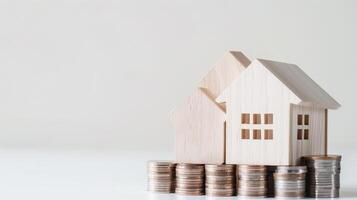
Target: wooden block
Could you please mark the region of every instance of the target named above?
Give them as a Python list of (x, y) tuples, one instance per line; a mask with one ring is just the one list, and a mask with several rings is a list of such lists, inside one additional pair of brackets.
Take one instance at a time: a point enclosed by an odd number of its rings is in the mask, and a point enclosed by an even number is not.
[(222, 164), (225, 160), (225, 131), (225, 113), (220, 106), (216, 103), (206, 94), (204, 90), (197, 88), (190, 97), (188, 97), (184, 103), (175, 108), (171, 117), (175, 132), (175, 142), (176, 162), (183, 163), (212, 164)]

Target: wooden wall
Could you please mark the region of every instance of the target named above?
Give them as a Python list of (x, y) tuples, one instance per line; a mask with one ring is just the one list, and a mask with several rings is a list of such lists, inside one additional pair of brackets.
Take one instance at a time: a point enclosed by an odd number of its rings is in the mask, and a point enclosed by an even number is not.
[[(290, 114), (291, 121), (290, 140), (291, 146), (290, 150), (291, 164), (299, 164), (300, 157), (306, 155), (324, 155), (326, 150), (326, 129), (325, 125), (326, 120), (325, 109), (315, 105), (308, 106), (291, 104), (291, 116)], [(307, 140), (303, 138), (300, 141), (298, 138), (298, 129), (303, 130), (308, 130), (308, 138)], [(305, 119), (304, 117), (302, 125), (298, 125), (298, 115), (309, 115), (309, 124), (305, 125)]]
[[(232, 164), (251, 164), (274, 165), (285, 165), (290, 164), (289, 144), (290, 120), (290, 102), (298, 102), (298, 98), (279, 80), (257, 61), (254, 61), (241, 75), (220, 98), (227, 100), (227, 143), (226, 145), (227, 163)], [(257, 113), (263, 115), (267, 113), (272, 113), (274, 117), (273, 124), (265, 125), (262, 117), (262, 125), (248, 124), (241, 124), (241, 113), (248, 113), (252, 114)], [(264, 140), (264, 129), (273, 129), (273, 140)], [(241, 139), (241, 129), (250, 129), (250, 140)], [(253, 135), (253, 129), (260, 129), (262, 138), (263, 139), (257, 140), (252, 139)], [(253, 120), (252, 115), (250, 120)]]

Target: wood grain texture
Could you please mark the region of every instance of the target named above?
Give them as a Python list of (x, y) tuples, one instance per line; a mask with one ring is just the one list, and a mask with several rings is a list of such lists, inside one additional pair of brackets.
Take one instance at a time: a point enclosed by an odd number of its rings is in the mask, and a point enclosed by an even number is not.
[(196, 89), (190, 97), (182, 104), (175, 109), (172, 113), (171, 119), (175, 130), (175, 144), (176, 162), (183, 163), (212, 164), (220, 164), (224, 163), (225, 157), (225, 135), (224, 131), (225, 113), (202, 89)]
[[(241, 52), (235, 51), (231, 51), (224, 55), (214, 66), (203, 78), (199, 83), (197, 87), (203, 88), (208, 91), (210, 97), (214, 100), (221, 94), (223, 90), (227, 88), (232, 82), (236, 78), (240, 75), (239, 74), (252, 62)], [(224, 105), (220, 105), (223, 107), (224, 109)]]
[[(218, 103), (226, 102), (227, 110), (227, 146), (226, 144), (227, 163), (232, 164), (290, 165), (293, 164), (298, 164), (301, 156), (314, 154), (323, 155), (326, 151), (326, 145), (327, 141), (326, 132), (326, 123), (325, 108), (335, 109), (341, 106), (333, 99), (295, 65), (258, 59), (252, 62), (250, 66), (240, 74), (240, 76), (216, 99)], [(258, 129), (265, 133), (265, 130), (273, 130), (273, 140), (267, 140), (259, 136)], [(273, 114), (273, 124), (262, 124), (262, 116), (268, 113)], [(297, 124), (297, 114), (308, 115), (304, 121), (301, 117), (301, 123), (309, 122), (308, 126)], [(248, 124), (242, 124), (242, 113), (249, 113), (251, 118), (243, 120), (252, 122)], [(241, 139), (242, 128), (245, 133), (250, 130), (250, 139)], [(301, 128), (300, 132), (302, 140), (298, 140), (297, 130)], [(259, 124), (251, 123), (254, 121)]]
[[(291, 153), (290, 158), (290, 164), (295, 165), (300, 164), (300, 158), (305, 155), (324, 155), (326, 147), (325, 128), (325, 109), (317, 105), (308, 106), (291, 104), (290, 119), (291, 117), (290, 140), (290, 145), (291, 143), (290, 150)], [(309, 136), (308, 140), (303, 139), (301, 140), (297, 139), (297, 129), (304, 130), (309, 129)], [(297, 116), (300, 115), (309, 115), (309, 125), (298, 125), (298, 121)]]
[[(287, 165), (290, 163), (289, 156), (289, 141), (290, 103), (300, 103), (299, 98), (277, 78), (258, 61), (256, 60), (244, 71), (240, 75), (217, 100), (221, 102), (225, 101), (227, 108), (227, 136), (226, 163), (231, 164), (271, 165)], [(273, 124), (253, 124), (253, 114), (260, 114), (261, 117), (268, 113), (273, 114)], [(260, 129), (262, 134), (266, 130), (273, 130), (273, 140), (265, 140), (264, 138), (253, 140), (253, 129)], [(241, 113), (250, 113), (250, 124), (241, 124)], [(250, 129), (250, 139), (241, 139), (241, 129)], [(259, 122), (265, 122), (261, 118)]]
[(261, 59), (257, 59), (269, 70), (281, 81), (296, 95), (300, 98), (302, 102), (309, 102), (313, 104), (317, 104), (324, 108), (331, 109), (336, 109), (340, 107), (340, 104), (335, 100), (315, 82), (304, 72), (296, 65), (292, 64), (279, 62), (269, 60)]

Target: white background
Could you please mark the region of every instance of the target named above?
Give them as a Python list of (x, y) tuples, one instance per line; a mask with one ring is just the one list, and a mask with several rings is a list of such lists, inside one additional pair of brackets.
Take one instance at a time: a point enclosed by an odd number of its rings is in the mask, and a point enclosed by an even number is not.
[[(72, 152), (102, 151), (104, 155), (115, 155), (106, 161), (109, 166), (113, 158), (119, 163), (128, 163), (131, 157), (142, 158), (136, 168), (145, 170), (145, 160), (152, 158), (172, 158), (174, 136), (168, 117), (170, 110), (191, 93), (199, 80), (226, 51), (241, 50), (250, 58), (263, 58), (293, 63), (298, 65), (343, 106), (339, 110), (331, 111), (329, 117), (329, 142), (330, 152), (346, 155), (345, 173), (353, 171), (353, 156), (356, 152), (356, 139), (357, 65), (356, 53), (357, 39), (357, 0), (298, 0), (294, 1), (276, 0), (225, 1), (181, 0), (172, 1), (164, 0), (139, 1), (135, 0), (68, 0), (56, 1), (34, 0), (0, 0), (0, 146), (3, 151), (1, 155), (7, 163), (3, 171), (11, 181), (9, 170), (18, 175), (16, 165), (37, 169), (28, 173), (37, 178), (41, 167), (56, 175), (55, 163), (72, 162), (68, 154), (53, 158), (51, 153), (64, 150)], [(29, 191), (36, 192), (39, 187), (51, 188), (46, 181), (34, 185), (30, 176), (27, 184), (34, 186)], [(355, 180), (346, 175), (346, 183), (357, 185)], [(59, 173), (68, 187), (73, 187), (65, 180), (72, 180)], [(166, 152), (147, 155), (133, 152)], [(111, 185), (119, 184), (121, 177), (117, 175), (117, 184), (114, 179)], [(12, 188), (6, 178), (2, 185)], [(78, 156), (77, 163), (87, 158)], [(78, 184), (85, 180), (79, 175)], [(57, 183), (55, 177), (48, 178)], [(12, 163), (13, 159), (21, 162)], [(47, 165), (41, 162), (53, 163)], [(92, 171), (104, 170), (99, 168)]]

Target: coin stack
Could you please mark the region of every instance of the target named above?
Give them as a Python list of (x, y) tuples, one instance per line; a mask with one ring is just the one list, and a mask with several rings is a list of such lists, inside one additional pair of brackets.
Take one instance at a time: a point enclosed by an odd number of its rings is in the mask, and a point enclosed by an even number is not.
[(273, 174), (274, 174), (276, 170), (276, 166), (267, 166), (267, 189), (268, 189), (267, 193), (267, 197), (272, 197), (276, 196), (274, 194), (274, 178)]
[(274, 174), (275, 196), (276, 197), (288, 197), (303, 198), (305, 195), (305, 178), (307, 169), (306, 166), (278, 166), (276, 171)]
[(206, 182), (205, 187), (206, 185), (206, 195), (211, 196), (231, 196), (235, 195), (235, 165), (227, 165), (223, 164), (225, 165), (205, 165)]
[(303, 157), (303, 159), (308, 168), (307, 179), (307, 194), (309, 197), (320, 198), (334, 198), (339, 197), (340, 179), (340, 173), (341, 169), (340, 164), (341, 160), (341, 156), (337, 155), (329, 155), (325, 156), (307, 156)]
[(192, 164), (181, 164), (181, 163), (176, 165), (176, 188), (175, 190), (176, 194), (183, 195), (190, 195), (194, 196), (199, 195), (203, 195), (204, 193), (204, 184), (205, 182), (204, 177), (205, 173), (204, 169), (204, 165)]
[(237, 190), (238, 196), (253, 197), (266, 197), (267, 195), (267, 169), (265, 166), (243, 165), (239, 165), (237, 169)]
[(170, 193), (174, 192), (175, 176), (175, 164), (171, 162), (167, 161), (148, 161), (147, 168), (148, 166), (148, 191), (158, 192), (163, 193)]

